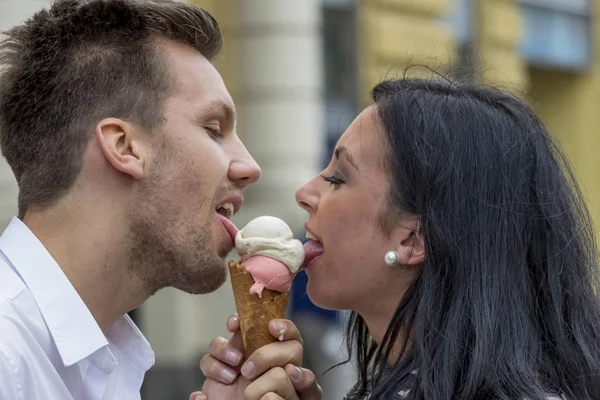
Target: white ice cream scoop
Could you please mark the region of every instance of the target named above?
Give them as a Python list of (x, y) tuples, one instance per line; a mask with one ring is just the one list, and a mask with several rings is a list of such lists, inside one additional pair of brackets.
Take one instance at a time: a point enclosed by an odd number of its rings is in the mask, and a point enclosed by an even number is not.
[(286, 265), (292, 274), (297, 272), (302, 265), (304, 260), (304, 249), (302, 243), (293, 237), (293, 233), (287, 224), (282, 220), (278, 218), (270, 216), (262, 216), (254, 219), (236, 234), (235, 241), (235, 247), (242, 260), (244, 260), (250, 257), (260, 255), (275, 259)]

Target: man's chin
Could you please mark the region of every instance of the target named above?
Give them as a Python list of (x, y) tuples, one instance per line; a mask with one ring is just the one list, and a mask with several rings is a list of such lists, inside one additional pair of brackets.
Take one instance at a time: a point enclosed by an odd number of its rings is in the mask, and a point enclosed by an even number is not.
[(223, 261), (219, 268), (210, 268), (211, 273), (208, 276), (205, 272), (200, 276), (187, 279), (186, 282), (179, 282), (179, 285), (174, 285), (176, 288), (190, 294), (198, 295), (199, 294), (209, 294), (219, 289), (226, 282), (227, 274), (226, 268)]
[(204, 286), (200, 287), (196, 286), (189, 286), (182, 288), (178, 288), (188, 294), (195, 295), (203, 295), (212, 293), (218, 290), (225, 283), (225, 279), (223, 282), (217, 285), (209, 286), (211, 287)]
[(234, 249), (233, 247), (229, 246), (223, 246), (219, 249), (218, 254), (219, 258), (225, 262), (225, 260), (228, 256)]

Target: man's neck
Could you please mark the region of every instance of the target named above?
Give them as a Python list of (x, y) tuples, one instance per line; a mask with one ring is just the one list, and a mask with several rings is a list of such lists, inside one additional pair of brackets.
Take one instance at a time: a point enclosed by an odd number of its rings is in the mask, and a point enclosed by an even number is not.
[(64, 217), (65, 213), (39, 212), (28, 212), (23, 221), (45, 247), (63, 271), (90, 311), (104, 333), (108, 331), (113, 324), (126, 313), (142, 304), (150, 294), (144, 293), (142, 282), (127, 269), (127, 251), (125, 247), (123, 219), (107, 218), (106, 214), (100, 213), (75, 215)]

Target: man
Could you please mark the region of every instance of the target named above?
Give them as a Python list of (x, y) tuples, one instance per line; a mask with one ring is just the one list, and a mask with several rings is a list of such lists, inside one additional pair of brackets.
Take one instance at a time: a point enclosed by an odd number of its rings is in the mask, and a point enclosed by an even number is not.
[(195, 294), (214, 292), (226, 279), (224, 258), (232, 248), (230, 218), (242, 205), (242, 189), (258, 180), (261, 171), (236, 135), (233, 102), (212, 62), (223, 41), (216, 21), (202, 9), (174, 1), (60, 0), (10, 31), (0, 45), (0, 145), (19, 185), (18, 214), (0, 238), (0, 399), (137, 399), (144, 374), (155, 361), (152, 349), (126, 313), (136, 308), (159, 289), (170, 286)]

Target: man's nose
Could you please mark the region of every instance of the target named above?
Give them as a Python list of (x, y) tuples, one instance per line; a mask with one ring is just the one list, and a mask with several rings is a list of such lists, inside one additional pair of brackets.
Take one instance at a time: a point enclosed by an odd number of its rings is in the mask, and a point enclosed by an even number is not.
[(258, 181), (261, 175), (261, 169), (257, 163), (247, 150), (243, 143), (238, 139), (236, 150), (229, 167), (229, 179), (241, 188), (243, 188)]

